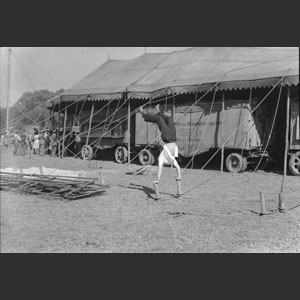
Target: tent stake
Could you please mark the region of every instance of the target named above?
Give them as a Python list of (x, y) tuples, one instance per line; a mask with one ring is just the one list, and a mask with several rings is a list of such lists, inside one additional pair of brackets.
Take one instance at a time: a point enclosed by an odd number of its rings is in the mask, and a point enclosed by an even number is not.
[(260, 197), (261, 207), (261, 211), (260, 215), (266, 215), (267, 211), (265, 205), (265, 198), (263, 193), (261, 191), (260, 193)]
[(279, 193), (279, 204), (278, 209), (280, 213), (284, 213), (286, 211), (285, 206), (285, 198), (283, 194), (281, 193)]
[(98, 174), (98, 183), (101, 183), (99, 184), (104, 185), (104, 178), (102, 170), (100, 170), (100, 172)]
[(183, 196), (182, 188), (181, 183), (181, 178), (176, 178), (177, 188), (177, 197), (180, 198)]
[(158, 200), (160, 199), (160, 194), (158, 184), (160, 183), (158, 181), (154, 181), (153, 184), (154, 189), (155, 193), (155, 197), (157, 201)]

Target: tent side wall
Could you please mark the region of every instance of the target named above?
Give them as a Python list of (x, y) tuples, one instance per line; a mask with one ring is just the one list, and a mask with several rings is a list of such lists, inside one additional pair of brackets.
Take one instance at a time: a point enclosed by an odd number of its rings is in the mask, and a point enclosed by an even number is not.
[[(195, 102), (195, 95), (187, 95), (183, 96), (175, 97), (175, 105), (166, 105), (167, 111), (173, 117), (176, 125), (177, 137), (177, 144), (179, 148), (179, 153), (184, 157), (189, 157), (200, 154), (214, 148), (219, 148), (226, 140), (225, 147), (231, 149), (239, 149), (250, 150), (255, 149), (261, 146), (261, 142), (256, 125), (251, 115), (249, 99), (240, 99), (226, 100), (224, 113), (222, 110), (222, 102), (218, 99), (212, 104), (211, 95), (207, 96), (204, 103), (200, 102), (192, 108), (191, 107)], [(140, 114), (136, 114), (136, 145), (158, 144), (161, 143), (160, 135), (157, 124), (146, 123)], [(161, 106), (165, 109), (164, 101), (162, 98)], [(148, 106), (147, 112), (154, 112)], [(222, 125), (223, 127), (223, 138), (222, 135)]]
[(182, 156), (187, 157), (200, 154), (211, 149), (216, 149), (222, 146), (223, 142), (225, 143), (225, 148), (241, 150), (239, 149), (250, 150), (255, 149), (261, 146), (261, 144), (256, 127), (252, 119), (249, 104), (246, 100), (238, 100), (228, 101), (225, 101), (225, 110), (222, 111), (222, 102), (200, 104), (196, 106), (187, 113), (184, 113), (190, 106), (177, 106), (175, 109), (175, 121), (179, 120), (177, 127), (178, 144)]
[[(90, 144), (99, 149), (112, 148), (118, 145), (128, 144), (128, 130), (127, 126), (128, 122), (128, 113), (126, 104), (121, 107), (122, 103), (120, 102), (117, 106), (118, 100), (110, 104), (106, 101), (97, 101), (93, 102), (80, 103), (76, 109), (76, 104), (73, 104), (72, 109), (68, 109), (68, 117), (67, 130), (75, 131), (79, 131), (82, 139), (82, 143), (85, 144), (88, 137), (89, 139), (89, 144)], [(134, 129), (135, 123), (131, 121), (131, 143), (134, 143)], [(91, 112), (93, 103), (94, 105), (94, 113), (91, 122), (91, 127), (89, 132), (89, 127), (91, 116)]]

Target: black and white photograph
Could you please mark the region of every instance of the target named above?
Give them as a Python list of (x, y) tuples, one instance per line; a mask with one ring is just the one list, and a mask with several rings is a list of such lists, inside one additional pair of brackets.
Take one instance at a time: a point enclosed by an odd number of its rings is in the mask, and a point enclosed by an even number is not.
[(0, 48), (0, 253), (300, 253), (300, 110), (299, 87), (299, 47), (59, 47), (11, 47), (7, 45)]

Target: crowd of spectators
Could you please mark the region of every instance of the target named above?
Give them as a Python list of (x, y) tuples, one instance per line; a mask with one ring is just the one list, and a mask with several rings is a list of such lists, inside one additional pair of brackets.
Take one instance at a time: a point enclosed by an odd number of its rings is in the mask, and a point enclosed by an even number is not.
[[(62, 135), (59, 135), (57, 130), (42, 129), (42, 130), (35, 129), (31, 132), (24, 129), (20, 130), (11, 129), (8, 131), (1, 131), (0, 149), (8, 149), (11, 144), (14, 157), (15, 156), (36, 155), (43, 156), (48, 155), (52, 157), (60, 156), (59, 149), (62, 151), (62, 144), (61, 139)], [(81, 145), (80, 138), (79, 134), (71, 134), (69, 133), (66, 137), (64, 147), (65, 145), (65, 151), (64, 156), (73, 156), (78, 157), (81, 150)]]

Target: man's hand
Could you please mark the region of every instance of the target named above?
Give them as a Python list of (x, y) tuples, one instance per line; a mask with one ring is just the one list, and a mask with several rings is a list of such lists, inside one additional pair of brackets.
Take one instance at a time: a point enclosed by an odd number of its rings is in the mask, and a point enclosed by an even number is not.
[(157, 104), (155, 107), (156, 110), (159, 114), (161, 112), (160, 108), (160, 104)]

